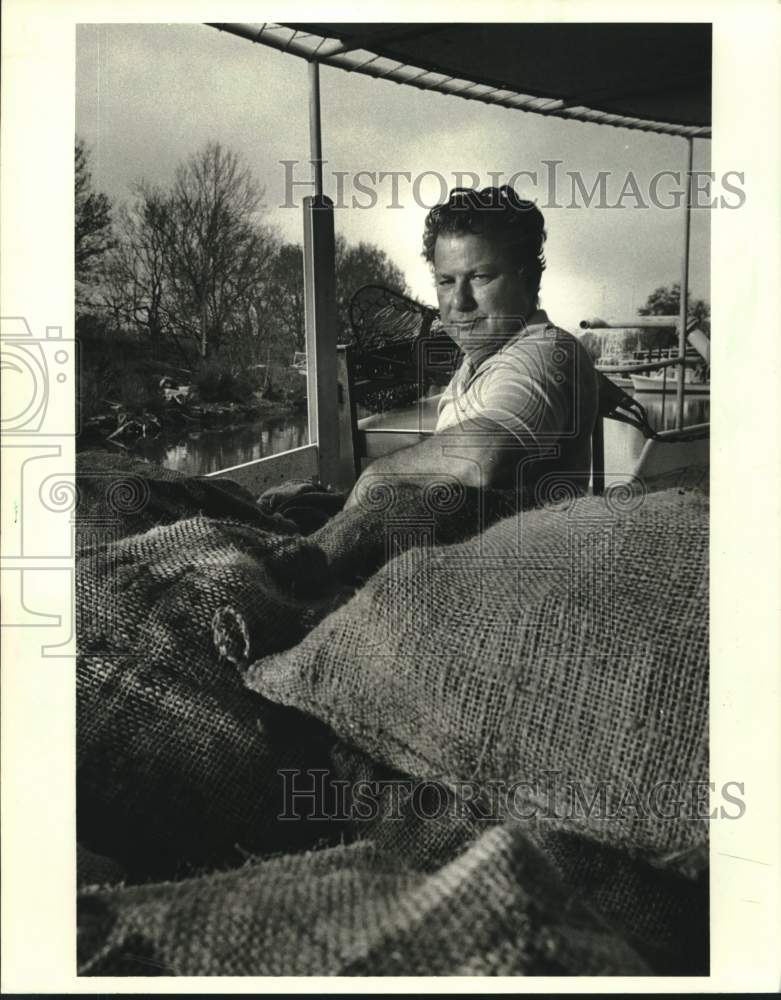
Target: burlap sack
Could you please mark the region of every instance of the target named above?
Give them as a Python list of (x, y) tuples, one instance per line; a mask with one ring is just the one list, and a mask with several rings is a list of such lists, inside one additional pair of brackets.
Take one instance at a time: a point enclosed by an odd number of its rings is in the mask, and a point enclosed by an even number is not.
[[(241, 684), (241, 671), (256, 658), (292, 645), (351, 592), (339, 586), (325, 552), (305, 539), (279, 536), (252, 524), (190, 516), (140, 533), (137, 512), (120, 519), (118, 529), (79, 513), (76, 606), (78, 646), (78, 776), (79, 832), (86, 845), (121, 861), (133, 879), (171, 875), (192, 865), (218, 864), (236, 857), (235, 848), (266, 852), (314, 842), (333, 833), (334, 824), (319, 832), (317, 824), (277, 826), (282, 792), (279, 769), (327, 768), (330, 780), (327, 731), (312, 719), (265, 702)], [(363, 537), (373, 560), (384, 558), (385, 519), (376, 511), (364, 517)], [(148, 479), (150, 507), (159, 513), (161, 480)], [(190, 513), (195, 496), (187, 480), (179, 514)], [(98, 498), (102, 504), (111, 493), (103, 488)]]
[(80, 656), (77, 670), (78, 830), (86, 846), (119, 860), (135, 878), (172, 874), (188, 864), (213, 865), (238, 856), (234, 849), (278, 850), (303, 841), (308, 845), (324, 834), (315, 825), (283, 828), (275, 820), (281, 808), (280, 767), (312, 768), (321, 765), (333, 739), (324, 726), (298, 712), (269, 704), (241, 684), (241, 669), (258, 653), (291, 645), (331, 607), (331, 599), (310, 596), (329, 587), (323, 555), (303, 541), (276, 536), (249, 525), (193, 518), (116, 541), (103, 541), (84, 548), (77, 562), (77, 631)]
[(543, 813), (548, 823), (682, 867), (702, 867), (708, 827), (693, 801), (670, 813), (670, 794), (688, 797), (693, 783), (707, 781), (708, 636), (707, 627), (707, 500), (699, 491), (668, 491), (651, 495), (615, 492), (604, 498), (584, 498), (503, 520), (469, 543), (411, 550), (384, 566), (354, 597), (287, 653), (258, 660), (245, 675), (248, 686), (272, 700), (312, 713), (369, 756), (410, 775), (434, 778), (452, 786), (469, 781), (504, 815)]
[(77, 453), (75, 482), (77, 498), (76, 517), (82, 529), (76, 541), (89, 545), (95, 534), (101, 532), (115, 538), (120, 538), (196, 515), (227, 518), (252, 524), (277, 534), (297, 534), (297, 526), (281, 516), (271, 516), (263, 512), (249, 492), (231, 480), (189, 476), (147, 462), (134, 456), (97, 451)]
[[(709, 967), (709, 892), (707, 867), (693, 877), (643, 862), (635, 853), (598, 844), (591, 838), (553, 827), (543, 819), (515, 823), (541, 852), (574, 897), (584, 902), (633, 945), (657, 975), (706, 975)], [(430, 781), (422, 782), (383, 766), (343, 743), (331, 750), (331, 770), (334, 786), (343, 781), (347, 790), (338, 800), (346, 818), (342, 835), (345, 841), (368, 841), (405, 864), (433, 872), (462, 852), (497, 822), (481, 813), (474, 800), (462, 798), (452, 789)], [(707, 865), (706, 851), (701, 861)]]
[(572, 832), (553, 828), (543, 821), (521, 825), (524, 831), (576, 897), (585, 901), (621, 933), (638, 951), (657, 975), (707, 975), (709, 970), (709, 881), (707, 865), (707, 852), (703, 851), (702, 867), (695, 877), (687, 877), (667, 866), (652, 865), (644, 862), (628, 851), (596, 843), (591, 839)]
[(113, 859), (95, 853), (88, 850), (81, 844), (77, 843), (77, 854), (76, 869), (77, 887), (81, 889), (93, 886), (109, 886), (124, 883), (126, 876), (124, 869)]
[(279, 823), (278, 817), (288, 807), (279, 770), (327, 768), (333, 736), (324, 726), (294, 710), (270, 704), (235, 683), (216, 684), (210, 690), (158, 667), (120, 658), (82, 657), (78, 664), (77, 711), (77, 832), (83, 845), (122, 864), (130, 880), (179, 877), (196, 867), (213, 867), (240, 862), (246, 851), (269, 853), (295, 849), (339, 836), (339, 824), (332, 820)]
[[(128, 881), (181, 876), (196, 867), (219, 868), (251, 852), (267, 854), (341, 840), (364, 846), (305, 857), (337, 859), (326, 883), (347, 894), (335, 900), (314, 884), (305, 905), (334, 918), (334, 938), (324, 915), (318, 954), (285, 966), (325, 972), (318, 960), (343, 945), (361, 950), (366, 919), (381, 942), (398, 941), (391, 972), (415, 967), (534, 973), (540, 963), (494, 928), (472, 946), (464, 926), (447, 917), (455, 945), (429, 941), (413, 920), (409, 936), (398, 929), (411, 904), (406, 890), (368, 911), (353, 885), (384, 884), (413, 869), (415, 886), (446, 871), (497, 822), (481, 795), (494, 772), (536, 774), (550, 761), (592, 793), (597, 773), (641, 782), (657, 773), (701, 773), (703, 767), (702, 620), (684, 628), (681, 608), (698, 611), (703, 524), (690, 510), (689, 532), (678, 508), (690, 501), (668, 496), (654, 521), (660, 564), (676, 569), (689, 603), (676, 603), (667, 646), (657, 649), (660, 629), (651, 616), (664, 608), (648, 547), (628, 540), (615, 504), (596, 518), (579, 504), (550, 516), (548, 536), (514, 516), (468, 546), (440, 547), (474, 534), (493, 517), (513, 513), (513, 500), (480, 506), (440, 484), (433, 495), (399, 488), (390, 504), (341, 514), (308, 540), (277, 537), (247, 497), (208, 494), (219, 521), (194, 516), (205, 504), (198, 484), (176, 482), (177, 496), (166, 495), (166, 474), (148, 473), (149, 493), (122, 475), (89, 494), (96, 504), (80, 507), (77, 612), (80, 651), (78, 697), (78, 826), (86, 846), (121, 862)], [(586, 934), (560, 967), (581, 973), (604, 960), (606, 969), (625, 967), (610, 949), (626, 934), (655, 971), (702, 972), (703, 949), (681, 945), (680, 927), (700, 942), (708, 925), (702, 886), (641, 865), (636, 848), (659, 860), (671, 853), (695, 869), (704, 863), (704, 837), (663, 836), (646, 818), (628, 823), (573, 820), (519, 823), (556, 871), (559, 890), (595, 904), (613, 928), (606, 940)], [(254, 924), (235, 901), (259, 892), (255, 864), (234, 873), (151, 887), (156, 912), (172, 915), (172, 937), (129, 890), (90, 896), (83, 915), (86, 972), (151, 974), (164, 969), (261, 970), (271, 961), (257, 955)], [(386, 800), (372, 823), (339, 817), (334, 796), (364, 777), (436, 776), (453, 803), (463, 774), (479, 780), (465, 810), (425, 820), (409, 808), (397, 819)], [(624, 603), (612, 604), (654, 654), (638, 668), (632, 643), (595, 629), (604, 618), (604, 551), (598, 568), (592, 537), (609, 527), (613, 567), (620, 551), (636, 561), (648, 619), (644, 632)], [(307, 695), (301, 705), (370, 752), (335, 745), (332, 730), (310, 716), (268, 701), (243, 685), (242, 674), (257, 657), (263, 670), (291, 661), (282, 686)], [(284, 803), (280, 771), (322, 771), (324, 821), (303, 813), (296, 822), (278, 822)], [(257, 901), (261, 933), (301, 950), (297, 908), (272, 911), (265, 892)], [(457, 572), (461, 550), (484, 561), (482, 632), (469, 626), (477, 588)], [(285, 899), (292, 882), (316, 877), (305, 859), (279, 859), (264, 869)], [(267, 654), (290, 647), (351, 593), (338, 583), (358, 583), (392, 560), (342, 612), (329, 615), (311, 637), (281, 659)], [(359, 974), (384, 973), (384, 943), (345, 966), (341, 949), (332, 966)], [(563, 595), (572, 596), (579, 631), (556, 645)], [(253, 937), (241, 956), (227, 958), (222, 920)], [(532, 674), (528, 702), (513, 666), (526, 670), (533, 650), (553, 669)], [(474, 904), (459, 903), (473, 924), (492, 919), (479, 878)], [(520, 615), (489, 584), (508, 572), (522, 604)], [(561, 555), (579, 554), (570, 572), (592, 586), (575, 591), (563, 585)], [(358, 866), (353, 858), (382, 857), (380, 878)], [(506, 555), (515, 522), (523, 526), (521, 549)], [(433, 590), (424, 578), (434, 564), (444, 568)], [(634, 729), (624, 724), (630, 712), (652, 724)], [(575, 651), (592, 650), (591, 675)], [(566, 518), (567, 545), (551, 527)], [(376, 621), (388, 626), (378, 656)], [(689, 751), (679, 752), (689, 711)], [(681, 545), (673, 561), (666, 531)], [(591, 541), (571, 549), (585, 527)], [(170, 526), (125, 537), (169, 519)], [(694, 562), (680, 569), (684, 545)], [(284, 888), (279, 873), (296, 870)], [(438, 948), (453, 959), (431, 959)], [(128, 918), (113, 923), (117, 906)]]
[(601, 975), (648, 974), (650, 969), (630, 946), (567, 890), (538, 851), (516, 829), (496, 828), (487, 831), (462, 854), (433, 873), (424, 873), (367, 843), (249, 863), (238, 870), (177, 883), (83, 892), (79, 900), (79, 974), (84, 975)]
[(230, 605), (249, 619), (263, 621), (263, 633), (258, 648), (264, 652), (292, 645), (333, 605), (334, 592), (323, 553), (302, 539), (281, 537), (258, 528), (226, 520), (191, 518), (122, 539), (104, 537), (83, 548), (77, 563), (77, 636), (81, 652), (143, 653), (147, 662), (166, 663), (188, 659), (192, 669), (213, 656), (212, 617), (218, 609)]

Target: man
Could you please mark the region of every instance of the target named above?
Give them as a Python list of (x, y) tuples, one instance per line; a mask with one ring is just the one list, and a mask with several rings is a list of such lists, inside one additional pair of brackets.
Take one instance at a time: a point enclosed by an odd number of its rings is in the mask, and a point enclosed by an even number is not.
[(423, 255), (434, 271), (442, 326), (464, 351), (463, 361), (441, 398), (435, 433), (422, 442), (379, 458), (364, 471), (348, 500), (348, 506), (360, 501), (362, 490), (381, 479), (427, 483), (440, 476), (454, 477), (466, 487), (519, 489), (533, 502), (542, 502), (565, 484), (580, 492), (587, 486), (590, 467), (590, 442), (597, 411), (597, 379), (587, 352), (573, 336), (555, 327), (538, 305), (539, 286), (545, 261), (542, 249), (545, 237), (543, 216), (533, 203), (520, 199), (511, 187), (478, 190), (454, 189), (446, 203), (431, 210), (425, 223)]

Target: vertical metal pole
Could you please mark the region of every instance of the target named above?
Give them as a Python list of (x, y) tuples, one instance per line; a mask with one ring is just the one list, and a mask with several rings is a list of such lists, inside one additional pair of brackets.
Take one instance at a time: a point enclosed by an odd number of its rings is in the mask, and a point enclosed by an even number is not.
[(668, 369), (666, 366), (662, 371), (662, 406), (661, 429), (664, 430), (665, 428), (666, 404), (667, 378)]
[[(686, 195), (684, 221), (684, 241), (680, 285), (680, 295), (678, 345), (679, 358), (683, 359), (686, 351), (687, 341), (686, 335), (689, 263), (692, 179), (691, 175), (693, 158), (693, 137), (686, 137), (687, 149)], [(677, 429), (682, 429), (684, 424), (684, 381), (686, 367), (682, 359), (677, 368), (678, 375), (677, 396)]]
[(592, 492), (595, 496), (604, 494), (605, 482), (604, 432), (604, 425), (602, 416), (597, 416), (592, 436)]
[(310, 135), (310, 158), (312, 162), (314, 191), (317, 198), (323, 195), (322, 141), (321, 132), (320, 95), (319, 62), (313, 61), (308, 64), (309, 86), (309, 113)]
[(304, 291), (307, 373), (309, 442), (317, 445), (319, 477), (326, 484), (334, 484), (338, 476), (339, 448), (339, 423), (337, 389), (335, 250), (333, 204), (322, 192), (322, 151), (320, 117), (318, 65), (309, 63), (310, 99), (309, 103), (311, 152), (314, 170), (315, 197), (305, 197), (303, 208), (304, 236)]

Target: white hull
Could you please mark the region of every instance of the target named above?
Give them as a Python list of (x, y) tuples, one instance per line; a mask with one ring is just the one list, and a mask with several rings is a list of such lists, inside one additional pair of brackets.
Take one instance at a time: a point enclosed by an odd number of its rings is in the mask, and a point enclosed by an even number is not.
[[(666, 382), (660, 377), (652, 377), (641, 375), (631, 375), (631, 381), (635, 391), (662, 394), (664, 385), (664, 392), (677, 391), (678, 379), (672, 375), (668, 375)], [(685, 382), (685, 395), (710, 395), (710, 383)]]

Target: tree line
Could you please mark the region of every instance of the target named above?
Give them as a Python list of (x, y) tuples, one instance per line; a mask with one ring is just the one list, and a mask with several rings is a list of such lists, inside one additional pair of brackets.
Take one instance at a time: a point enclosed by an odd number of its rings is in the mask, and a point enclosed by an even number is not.
[[(235, 365), (289, 365), (295, 351), (304, 351), (303, 253), (300, 244), (285, 242), (263, 216), (263, 190), (241, 156), (213, 141), (179, 164), (168, 187), (140, 181), (133, 186), (129, 202), (114, 207), (105, 194), (94, 191), (85, 143), (78, 138), (75, 151), (75, 247), (77, 323), (97, 320), (107, 334), (132, 334), (155, 351), (175, 345), (191, 366), (210, 357)], [(335, 249), (338, 341), (350, 339), (349, 304), (353, 292), (364, 284), (377, 283), (407, 294), (404, 276), (383, 250), (364, 241), (352, 246), (338, 234)], [(621, 335), (621, 350), (626, 353), (674, 345), (677, 338), (674, 328), (632, 329)], [(678, 315), (680, 285), (656, 288), (639, 311), (640, 315)], [(586, 330), (580, 337), (595, 360), (605, 353), (605, 334)], [(689, 315), (709, 334), (709, 307), (705, 300), (689, 300)]]
[[(289, 364), (295, 351), (304, 351), (303, 253), (300, 244), (285, 242), (264, 217), (262, 187), (238, 154), (213, 141), (180, 163), (169, 186), (140, 181), (133, 185), (128, 203), (116, 205), (93, 187), (87, 146), (78, 138), (75, 151), (75, 250), (77, 327), (98, 322), (106, 335), (134, 335), (154, 350), (175, 345), (192, 366), (200, 359), (219, 357), (229, 363)], [(405, 277), (383, 250), (364, 241), (352, 246), (340, 234), (336, 238), (336, 281), (338, 340), (349, 340), (349, 301), (354, 291), (364, 283), (379, 283), (406, 293)]]
[[(635, 352), (643, 352), (676, 347), (678, 343), (677, 326), (668, 327), (640, 327), (621, 330), (584, 330), (579, 337), (594, 361), (606, 356), (628, 356)], [(659, 286), (650, 293), (644, 306), (638, 309), (639, 316), (678, 316), (681, 292), (679, 282), (668, 286)], [(710, 307), (704, 299), (694, 299), (689, 292), (687, 299), (687, 316), (689, 322), (695, 322), (703, 332), (710, 336)], [(605, 321), (597, 318), (590, 321), (597, 326)]]

